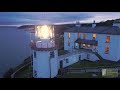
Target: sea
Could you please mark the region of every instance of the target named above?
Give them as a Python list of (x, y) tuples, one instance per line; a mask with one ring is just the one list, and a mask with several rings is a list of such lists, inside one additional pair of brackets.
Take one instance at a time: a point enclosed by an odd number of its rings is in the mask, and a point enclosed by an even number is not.
[(10, 27), (5, 26), (7, 27), (0, 27), (0, 78), (2, 78), (4, 73), (11, 68), (13, 68), (22, 63), (24, 60), (25, 59), (31, 55), (30, 40), (31, 36), (30, 35), (30, 31), (28, 30), (23, 29), (19, 29), (16, 27), (8, 26)]

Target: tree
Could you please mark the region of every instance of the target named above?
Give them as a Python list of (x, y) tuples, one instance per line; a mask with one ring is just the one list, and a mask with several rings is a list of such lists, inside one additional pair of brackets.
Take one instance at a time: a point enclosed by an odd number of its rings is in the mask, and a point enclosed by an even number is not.
[(14, 72), (13, 68), (11, 68), (6, 72), (5, 73), (3, 76), (3, 78), (11, 78), (11, 74)]

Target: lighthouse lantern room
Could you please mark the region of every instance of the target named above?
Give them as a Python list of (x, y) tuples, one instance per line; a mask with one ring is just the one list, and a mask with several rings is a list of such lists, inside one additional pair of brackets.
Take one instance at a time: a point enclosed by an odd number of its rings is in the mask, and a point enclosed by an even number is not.
[(56, 76), (58, 73), (58, 52), (57, 48), (55, 44), (54, 30), (54, 26), (52, 25), (36, 25), (35, 28), (35, 39), (32, 43), (31, 41), (31, 46), (33, 53), (33, 77), (36, 78), (52, 78), (56, 77)]

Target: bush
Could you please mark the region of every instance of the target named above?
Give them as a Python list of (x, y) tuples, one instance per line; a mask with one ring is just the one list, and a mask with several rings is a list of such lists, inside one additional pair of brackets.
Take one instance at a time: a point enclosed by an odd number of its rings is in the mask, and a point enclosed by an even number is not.
[(66, 50), (58, 50), (58, 56), (63, 55), (68, 53), (68, 51)]
[(11, 73), (12, 75), (14, 71), (13, 68), (11, 68), (6, 72), (5, 73), (3, 76), (3, 78), (11, 78)]

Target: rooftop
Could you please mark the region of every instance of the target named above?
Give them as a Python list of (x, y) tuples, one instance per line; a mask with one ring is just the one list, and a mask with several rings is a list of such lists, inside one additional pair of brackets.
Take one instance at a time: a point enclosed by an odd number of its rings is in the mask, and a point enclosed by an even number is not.
[(99, 43), (95, 40), (90, 40), (82, 39), (78, 38), (75, 42), (83, 44), (88, 44), (93, 45), (97, 45)]
[(37, 48), (35, 43), (34, 42), (32, 43), (31, 41), (30, 46), (33, 50), (39, 51), (43, 51), (48, 50), (46, 51), (57, 49), (57, 46), (49, 48)]
[(77, 33), (75, 32), (86, 33), (92, 33), (105, 34), (118, 35), (120, 35), (120, 28), (116, 26), (95, 26), (97, 27), (92, 28), (94, 27), (78, 27), (80, 28), (76, 27), (70, 28), (65, 31), (66, 32), (70, 32)]

